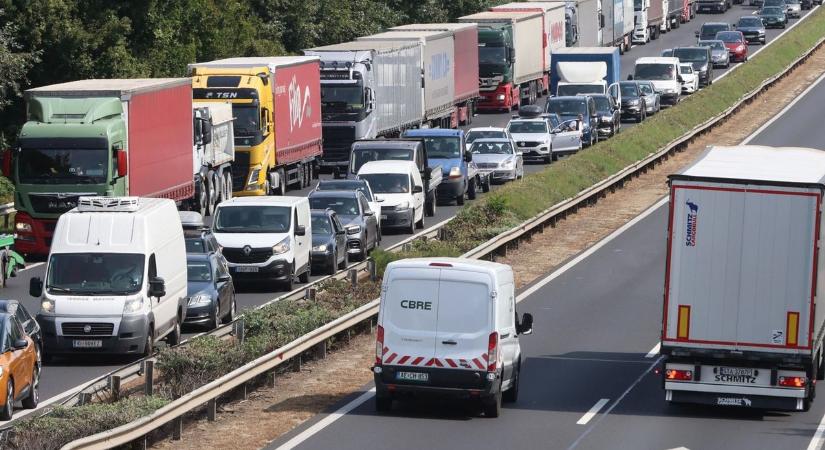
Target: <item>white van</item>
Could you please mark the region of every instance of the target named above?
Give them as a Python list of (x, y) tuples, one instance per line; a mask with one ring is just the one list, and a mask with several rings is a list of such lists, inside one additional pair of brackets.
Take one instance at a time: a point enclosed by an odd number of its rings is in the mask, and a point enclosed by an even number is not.
[(373, 192), (381, 201), (380, 221), (382, 229), (387, 228), (401, 228), (410, 233), (414, 233), (416, 227), (424, 229), (424, 206), (425, 200), (424, 185), (419, 171), (415, 163), (411, 161), (383, 160), (364, 163), (359, 169), (357, 177), (368, 182)]
[(311, 218), (309, 200), (305, 197), (281, 196), (262, 196), (258, 197), (238, 197), (220, 203), (216, 210), (212, 227), (215, 236), (229, 265), (230, 272), (234, 280), (269, 280), (281, 283), (287, 291), (293, 290), (293, 284), (296, 277), (303, 283), (308, 283), (310, 275), (310, 254), (312, 246)]
[(661, 94), (661, 104), (675, 105), (679, 100), (682, 89), (682, 79), (679, 73), (678, 67), (680, 63), (679, 58), (671, 57), (643, 57), (635, 59), (634, 74), (629, 76), (628, 79), (652, 82), (656, 91)]
[(428, 393), (481, 400), (485, 416), (498, 417), (502, 401), (517, 401), (521, 355), (518, 335), (532, 333), (532, 316), (525, 313), (519, 322), (516, 311), (514, 281), (511, 267), (503, 264), (458, 258), (422, 258), (396, 261), (388, 265), (384, 276), (376, 336), (376, 357), (373, 369), (376, 388), (376, 410), (383, 411), (391, 410), (392, 400), (404, 395)]
[(45, 289), (43, 280), (32, 278), (30, 282), (30, 295), (41, 299), (41, 308), (36, 319), (43, 329), (44, 351), (47, 356), (71, 353), (151, 354), (156, 341), (165, 337), (170, 345), (180, 342), (180, 328), (185, 318), (187, 289), (187, 269), (185, 245), (181, 223), (174, 201), (167, 199), (124, 197), (81, 197), (76, 208), (62, 215), (57, 223), (46, 268)]

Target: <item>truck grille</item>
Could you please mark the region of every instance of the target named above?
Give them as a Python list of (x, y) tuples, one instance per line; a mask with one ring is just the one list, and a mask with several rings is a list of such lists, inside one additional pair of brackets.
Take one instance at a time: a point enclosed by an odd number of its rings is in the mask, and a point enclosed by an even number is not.
[(267, 261), (272, 255), (272, 249), (267, 247), (268, 248), (251, 248), (248, 255), (243, 248), (223, 248), (223, 254), (228, 262), (239, 264), (262, 263)]
[(64, 322), (62, 325), (62, 331), (63, 335), (84, 336), (112, 336), (114, 328), (114, 323), (88, 323)]
[(250, 155), (248, 151), (236, 151), (234, 160), (231, 164), (233, 190), (238, 191), (242, 191), (245, 187), (249, 171), (249, 165)]
[(92, 193), (78, 193), (68, 194), (46, 193), (30, 193), (29, 200), (35, 213), (64, 213), (77, 206), (78, 198), (82, 196), (92, 196), (96, 194)]
[(322, 128), (323, 142), (323, 154), (322, 159), (326, 162), (348, 162), (352, 144), (355, 140), (355, 127), (339, 127), (325, 126)]

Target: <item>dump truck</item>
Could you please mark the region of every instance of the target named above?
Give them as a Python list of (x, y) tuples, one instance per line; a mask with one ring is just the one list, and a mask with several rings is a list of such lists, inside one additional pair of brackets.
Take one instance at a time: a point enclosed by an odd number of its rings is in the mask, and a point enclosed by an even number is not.
[(199, 212), (203, 216), (212, 214), (217, 204), (232, 197), (232, 179), (231, 164), (234, 160), (235, 152), (232, 107), (231, 103), (225, 102), (199, 102), (193, 104), (193, 166), (195, 194), (189, 208)]

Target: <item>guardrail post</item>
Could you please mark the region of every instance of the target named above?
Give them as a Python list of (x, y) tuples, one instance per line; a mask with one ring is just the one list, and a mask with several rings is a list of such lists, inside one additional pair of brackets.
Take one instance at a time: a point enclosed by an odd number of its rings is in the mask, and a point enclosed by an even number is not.
[(241, 385), (242, 395), (242, 400), (247, 400), (248, 398), (249, 383), (247, 382), (246, 382)]
[(240, 319), (234, 322), (234, 333), (237, 339), (241, 345), (244, 341), (244, 327), (245, 329), (243, 317), (242, 319), (241, 317)]
[(324, 341), (323, 341), (316, 345), (314, 351), (316, 358), (321, 359), (325, 359), (327, 351), (327, 343), (325, 339)]
[(305, 299), (309, 300), (310, 301), (314, 301), (316, 300), (317, 290), (315, 287), (310, 287), (305, 290)]
[(145, 396), (153, 396), (153, 379), (154, 365), (154, 361), (150, 360), (144, 360), (143, 363), (143, 369), (145, 382), (144, 391)]
[(274, 369), (267, 374), (267, 384), (269, 388), (274, 388), (276, 383), (277, 373)]
[(109, 386), (111, 393), (112, 397), (112, 401), (115, 402), (120, 399), (121, 377), (117, 375), (109, 375)]
[(300, 372), (301, 370), (301, 357), (302, 356), (298, 355), (292, 358), (292, 371), (295, 372)]
[(147, 438), (148, 437), (144, 436), (142, 437), (137, 439), (132, 442), (130, 448), (138, 450), (146, 450), (147, 448)]
[(209, 422), (214, 422), (216, 419), (216, 415), (217, 403), (216, 399), (212, 399), (207, 402), (207, 418)]
[[(178, 416), (172, 420), (172, 440), (180, 440), (182, 436), (183, 426), (183, 416)], [(180, 398), (180, 395), (174, 394), (172, 399), (176, 400)]]
[(376, 281), (377, 279), (377, 268), (376, 264), (374, 260), (371, 259), (367, 261), (367, 265), (369, 273), (370, 279), (372, 281)]
[(348, 277), (352, 287), (354, 288), (357, 287), (358, 279), (358, 274), (356, 270), (357, 269), (350, 269), (348, 272)]
[(79, 405), (82, 406), (91, 403), (92, 395), (91, 393), (87, 392), (80, 392), (78, 398)]

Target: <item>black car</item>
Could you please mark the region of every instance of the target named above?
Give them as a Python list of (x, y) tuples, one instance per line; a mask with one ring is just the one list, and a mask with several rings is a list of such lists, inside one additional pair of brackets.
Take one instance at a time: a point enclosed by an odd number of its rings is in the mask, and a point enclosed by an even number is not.
[(331, 209), (336, 212), (347, 233), (347, 249), (348, 253), (363, 259), (367, 256), (369, 252), (380, 244), (381, 236), (375, 211), (371, 210), (365, 196), (359, 191), (314, 191), (308, 196), (311, 209)]
[(182, 211), (179, 213), (184, 233), (185, 245), (187, 254), (217, 253), (221, 252), (221, 247), (214, 236), (211, 230), (204, 224), (200, 213), (189, 211)]
[[(346, 268), (349, 262), (348, 255), (346, 230), (338, 218), (336, 212), (330, 209), (311, 211), (312, 239), (311, 262), (313, 268), (312, 273), (324, 273), (331, 275), (338, 271)], [(320, 270), (316, 272), (316, 266)]]
[(638, 123), (643, 121), (646, 117), (646, 108), (645, 99), (639, 87), (635, 81), (620, 81), (619, 85), (621, 93), (621, 114), (622, 118), (629, 118), (634, 119)]
[(766, 44), (766, 31), (764, 23), (760, 17), (748, 16), (744, 16), (739, 19), (735, 26), (736, 30), (741, 32), (749, 43), (755, 43)]
[(719, 22), (707, 22), (702, 24), (701, 28), (695, 32), (695, 36), (700, 40), (711, 40), (715, 39), (716, 33), (723, 31), (733, 31), (733, 27), (729, 23)]
[(699, 86), (707, 86), (712, 84), (713, 76), (712, 51), (710, 47), (691, 46), (693, 47), (683, 47), (675, 48), (673, 52), (673, 56), (679, 58), (680, 62), (691, 64), (694, 72), (696, 72), (699, 80)]
[(766, 28), (786, 28), (788, 21), (784, 8), (776, 6), (765, 6), (760, 10), (759, 15), (765, 25)]
[(608, 138), (613, 136), (619, 132), (621, 127), (621, 109), (616, 103), (614, 98), (610, 95), (604, 94), (591, 95), (595, 102), (596, 108), (598, 115), (598, 132), (600, 138)]
[(17, 320), (21, 325), (24, 331), (34, 342), (37, 347), (38, 358), (42, 359), (43, 337), (41, 328), (36, 320), (18, 300), (6, 299), (4, 300), (0, 299), (0, 313), (7, 313), (15, 316)]
[(230, 323), (235, 316), (236, 308), (235, 291), (233, 281), (225, 262), (219, 254), (187, 254), (188, 289), (187, 296), (187, 307), (184, 324), (195, 325), (204, 325), (210, 329), (217, 328), (221, 323)]

